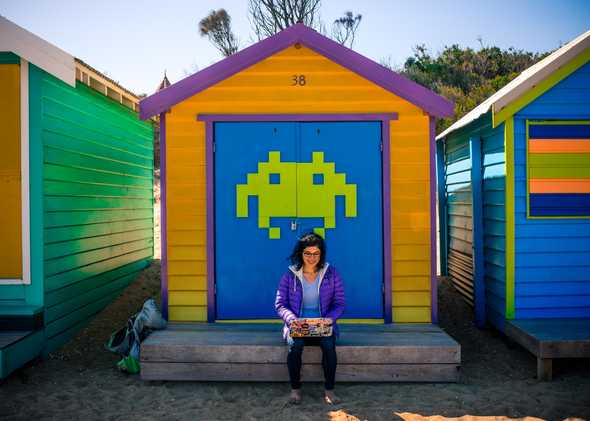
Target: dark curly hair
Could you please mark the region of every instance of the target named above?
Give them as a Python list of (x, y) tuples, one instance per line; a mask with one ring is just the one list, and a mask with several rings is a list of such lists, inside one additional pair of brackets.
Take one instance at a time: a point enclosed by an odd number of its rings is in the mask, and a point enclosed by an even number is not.
[(308, 232), (299, 238), (289, 258), (291, 262), (296, 268), (298, 271), (303, 265), (303, 252), (305, 248), (314, 246), (319, 248), (320, 252), (319, 261), (317, 267), (319, 270), (324, 266), (326, 258), (326, 247), (324, 239), (319, 235), (313, 232)]

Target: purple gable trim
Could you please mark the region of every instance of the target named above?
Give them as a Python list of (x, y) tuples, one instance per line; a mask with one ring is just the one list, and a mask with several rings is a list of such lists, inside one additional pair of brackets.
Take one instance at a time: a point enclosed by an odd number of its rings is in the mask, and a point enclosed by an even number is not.
[(197, 116), (197, 120), (209, 122), (245, 122), (249, 121), (260, 122), (285, 121), (301, 121), (305, 122), (320, 121), (385, 121), (398, 119), (398, 113), (382, 113), (378, 114), (222, 114), (201, 114)]
[(430, 166), (429, 176), (430, 178), (430, 229), (431, 227), (430, 244), (431, 265), (430, 269), (431, 281), (431, 323), (438, 324), (438, 308), (437, 291), (438, 287), (437, 278), (437, 258), (436, 235), (436, 174), (435, 170), (436, 148), (436, 143), (435, 139), (436, 133), (436, 119), (430, 116), (430, 139), (429, 144)]
[(312, 29), (302, 24), (296, 24), (235, 54), (220, 61), (140, 101), (140, 119), (146, 119), (157, 114), (219, 82), (276, 53), (296, 43), (300, 43), (322, 55), (343, 66), (402, 98), (418, 106), (433, 116), (442, 117), (448, 117), (453, 115), (453, 103), (444, 98), (398, 74), (318, 33)]
[(215, 283), (215, 226), (214, 203), (214, 163), (213, 140), (214, 134), (212, 120), (205, 123), (206, 127), (206, 199), (207, 225), (206, 229), (207, 241), (207, 321), (212, 324), (216, 318)]
[(382, 122), (382, 142), (383, 146), (382, 157), (382, 180), (383, 210), (383, 265), (384, 287), (384, 323), (392, 323), (392, 253), (391, 249), (392, 245), (391, 216), (391, 192), (390, 169), (391, 164), (390, 149), (390, 120), (384, 119)]
[(167, 247), (167, 216), (166, 197), (167, 187), (166, 183), (167, 179), (166, 172), (166, 118), (163, 111), (160, 115), (160, 183), (161, 187), (160, 196), (160, 210), (161, 264), (161, 304), (163, 316), (167, 321), (169, 317), (168, 306), (168, 270)]
[(207, 320), (211, 323), (215, 322), (216, 315), (215, 290), (215, 236), (214, 226), (215, 222), (214, 213), (214, 155), (213, 151), (214, 133), (214, 122), (263, 121), (381, 121), (382, 127), (383, 157), (382, 165), (383, 219), (383, 258), (384, 266), (383, 270), (384, 284), (384, 323), (392, 323), (392, 288), (391, 233), (391, 219), (390, 154), (390, 121), (398, 119), (397, 113), (386, 113), (380, 114), (312, 114), (292, 115), (288, 114), (258, 115), (254, 114), (238, 115), (198, 115), (197, 120), (206, 122), (206, 193), (207, 225)]

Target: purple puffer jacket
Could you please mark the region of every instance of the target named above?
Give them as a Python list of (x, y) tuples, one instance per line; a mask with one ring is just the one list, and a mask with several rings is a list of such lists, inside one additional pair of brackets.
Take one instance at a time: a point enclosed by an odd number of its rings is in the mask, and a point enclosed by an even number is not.
[[(302, 280), (303, 278), (302, 269), (296, 270), (292, 265), (287, 272), (282, 276), (276, 295), (275, 306), (275, 310), (285, 323), (283, 330), (283, 338), (286, 339), (289, 331), (289, 326), (292, 321), (300, 316), (302, 307), (303, 295), (303, 289)], [(326, 263), (320, 272), (319, 294), (320, 302), (320, 313), (321, 317), (329, 318), (333, 320), (333, 325), (334, 333), (338, 336), (338, 329), (336, 323), (337, 319), (340, 318), (344, 311), (345, 305), (344, 289), (342, 280), (335, 268), (331, 267)]]

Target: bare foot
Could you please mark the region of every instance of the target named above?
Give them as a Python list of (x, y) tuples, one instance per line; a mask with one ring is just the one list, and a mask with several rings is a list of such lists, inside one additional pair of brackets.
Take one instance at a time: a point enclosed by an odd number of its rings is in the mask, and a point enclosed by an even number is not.
[(327, 404), (331, 405), (335, 405), (340, 403), (341, 401), (335, 394), (333, 390), (325, 390), (325, 392), (324, 399)]
[(289, 403), (291, 404), (298, 405), (301, 403), (302, 399), (301, 390), (299, 389), (292, 389), (289, 398)]

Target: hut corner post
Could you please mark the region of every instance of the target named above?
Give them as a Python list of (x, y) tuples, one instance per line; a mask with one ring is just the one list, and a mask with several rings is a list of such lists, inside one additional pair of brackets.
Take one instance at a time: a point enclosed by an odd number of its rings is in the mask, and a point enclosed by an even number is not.
[(448, 244), (447, 230), (446, 226), (447, 222), (446, 201), (445, 152), (444, 138), (436, 142), (436, 155), (438, 200), (438, 213), (439, 241), (440, 271), (442, 276), (448, 276), (448, 266), (447, 262)]
[(213, 120), (205, 120), (205, 128), (206, 170), (206, 214), (207, 222), (206, 226), (207, 246), (207, 323), (214, 323), (216, 318), (215, 295), (215, 279), (214, 275), (215, 267), (215, 235), (214, 226), (215, 222), (214, 195), (214, 143)]
[(160, 198), (160, 226), (161, 232), (160, 234), (161, 244), (161, 304), (163, 317), (167, 320), (169, 319), (168, 302), (168, 270), (167, 247), (167, 218), (166, 195), (167, 191), (166, 153), (166, 113), (162, 112), (160, 115)]
[(436, 118), (433, 116), (429, 116), (429, 157), (430, 167), (429, 171), (430, 189), (430, 266), (431, 288), (431, 323), (438, 324), (438, 305), (437, 292), (438, 288), (437, 277), (437, 270), (436, 223), (436, 175), (435, 171), (436, 153)]
[(391, 233), (391, 195), (390, 172), (391, 159), (390, 152), (390, 128), (391, 120), (397, 119), (397, 115), (390, 119), (386, 118), (382, 119), (382, 152), (383, 160), (382, 171), (383, 183), (382, 181), (383, 197), (383, 232), (387, 235), (383, 235), (384, 245), (383, 249), (384, 255), (384, 321), (387, 325), (393, 322), (392, 293), (392, 256)]
[(469, 137), (471, 163), (472, 204), (473, 226), (473, 258), (475, 313), (476, 324), (479, 328), (483, 328), (486, 322), (485, 283), (485, 272), (483, 209), (482, 176), (482, 161), (481, 140), (479, 136)]

